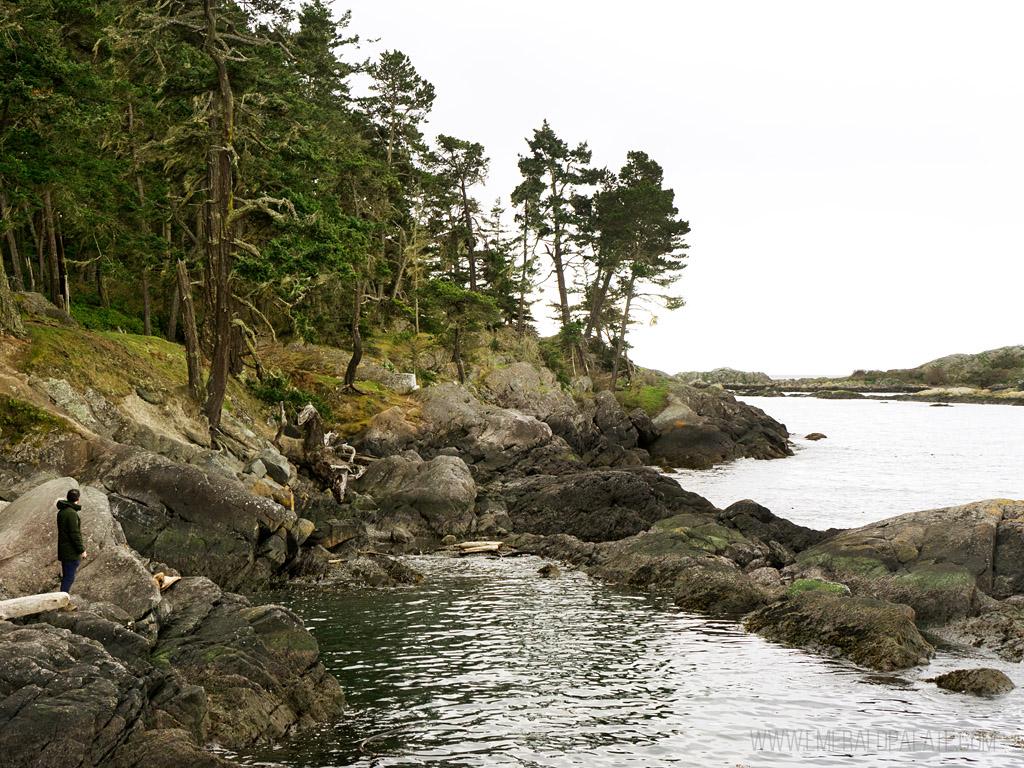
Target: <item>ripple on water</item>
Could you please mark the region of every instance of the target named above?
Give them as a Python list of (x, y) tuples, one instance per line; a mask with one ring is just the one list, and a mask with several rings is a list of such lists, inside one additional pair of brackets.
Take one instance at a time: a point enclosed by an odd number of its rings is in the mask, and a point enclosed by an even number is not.
[[(303, 615), (322, 647), (324, 664), (342, 681), (350, 707), (345, 719), (273, 748), (240, 756), (248, 765), (313, 766), (598, 766), (754, 766), (949, 765), (1008, 766), (1024, 761), (1024, 752), (1009, 741), (1020, 732), (1024, 706), (1016, 692), (992, 701), (968, 699), (938, 689), (920, 679), (966, 664), (997, 666), (1024, 686), (1020, 668), (968, 652), (941, 655), (929, 668), (898, 675), (878, 675), (748, 635), (734, 622), (682, 613), (663, 600), (611, 588), (572, 572), (554, 580), (537, 577), (537, 559), (459, 559), (420, 557), (409, 560), (425, 577), (419, 586), (390, 591), (345, 592), (327, 588), (296, 588), (273, 596)], [(978, 730), (999, 733), (982, 751), (948, 751)]]

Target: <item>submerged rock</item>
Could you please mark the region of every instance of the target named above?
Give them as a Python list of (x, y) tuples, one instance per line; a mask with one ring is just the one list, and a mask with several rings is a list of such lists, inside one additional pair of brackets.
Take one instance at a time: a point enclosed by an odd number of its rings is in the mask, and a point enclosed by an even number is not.
[(746, 628), (776, 642), (805, 648), (836, 658), (844, 658), (877, 671), (892, 671), (926, 663), (935, 654), (932, 646), (923, 639), (914, 624), (912, 612), (905, 607), (874, 598), (845, 596), (831, 592), (817, 590), (797, 593), (785, 601), (763, 608), (748, 616), (745, 622)]
[(956, 670), (925, 681), (934, 683), (939, 687), (951, 691), (979, 696), (999, 694), (1011, 691), (1016, 687), (1011, 680), (1001, 671), (988, 668), (979, 668), (967, 670)]

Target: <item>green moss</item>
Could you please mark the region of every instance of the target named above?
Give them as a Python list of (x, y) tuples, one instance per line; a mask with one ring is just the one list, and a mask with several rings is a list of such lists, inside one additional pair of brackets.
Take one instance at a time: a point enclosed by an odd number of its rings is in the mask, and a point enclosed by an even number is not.
[(826, 567), (837, 573), (847, 572), (864, 575), (884, 575), (890, 572), (881, 560), (871, 557), (861, 556), (838, 555), (831, 552), (810, 550), (798, 555), (797, 562), (804, 567), (817, 566)]
[(788, 598), (800, 593), (813, 591), (826, 592), (831, 592), (839, 594), (849, 594), (849, 588), (842, 584), (831, 582), (812, 579), (798, 579), (791, 584), (787, 590), (786, 597)]
[(649, 415), (653, 415), (664, 409), (667, 403), (669, 388), (663, 384), (655, 386), (645, 386), (616, 393), (617, 399), (626, 411), (639, 407)]
[(46, 412), (27, 402), (7, 397), (0, 397), (0, 441), (13, 445), (20, 443), (27, 437), (34, 435), (56, 431), (64, 432), (69, 427), (65, 421)]
[(155, 651), (151, 654), (150, 661), (153, 666), (163, 670), (171, 670), (170, 652), (165, 650), (166, 651)]
[(919, 566), (907, 573), (898, 575), (894, 581), (899, 584), (915, 590), (940, 591), (965, 587), (973, 585), (974, 579), (972, 575), (964, 569), (958, 566), (947, 564), (928, 564)]

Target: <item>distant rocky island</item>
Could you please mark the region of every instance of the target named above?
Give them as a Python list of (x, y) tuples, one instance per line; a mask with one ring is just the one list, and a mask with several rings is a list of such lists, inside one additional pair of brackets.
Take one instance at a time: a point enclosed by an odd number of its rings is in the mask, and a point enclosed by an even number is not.
[(953, 354), (930, 361), (914, 368), (885, 370), (857, 370), (845, 377), (833, 377), (773, 379), (765, 373), (741, 371), (725, 367), (706, 372), (686, 372), (675, 374), (674, 379), (691, 384), (716, 384), (736, 393), (766, 396), (801, 395), (835, 399), (885, 396), (889, 399), (919, 400), (933, 402), (973, 402), (1011, 404), (1024, 404), (1024, 345), (1003, 347), (974, 354)]

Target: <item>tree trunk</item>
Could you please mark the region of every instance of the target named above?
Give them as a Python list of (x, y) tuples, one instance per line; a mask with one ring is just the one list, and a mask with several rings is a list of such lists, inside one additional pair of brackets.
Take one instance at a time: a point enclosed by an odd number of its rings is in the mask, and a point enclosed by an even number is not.
[(528, 246), (529, 202), (524, 200), (523, 241), (523, 262), (520, 286), (518, 316), (518, 327), (517, 334), (520, 341), (524, 338), (525, 332), (525, 294), (527, 289), (528, 275)]
[(584, 338), (589, 340), (592, 334), (606, 298), (614, 270), (609, 267), (602, 277), (591, 299), (591, 308), (589, 313), (587, 325), (584, 334)]
[(152, 335), (151, 315), (151, 300), (149, 274), (149, 269), (143, 270), (142, 279), (143, 304), (144, 318), (144, 335), (148, 336)]
[(229, 373), (233, 340), (232, 328), (233, 302), (231, 282), (234, 224), (231, 220), (234, 208), (232, 160), (233, 150), (233, 96), (225, 57), (220, 49), (214, 0), (203, 0), (207, 25), (204, 48), (217, 67), (218, 89), (215, 95), (216, 112), (211, 127), (217, 135), (213, 137), (207, 154), (208, 197), (207, 210), (207, 258), (214, 300), (212, 308), (214, 343), (207, 387), (208, 395), (205, 411), (212, 431), (218, 430)]
[(353, 352), (346, 370), (344, 378), (344, 385), (346, 389), (355, 390), (356, 374), (362, 355), (362, 341), (359, 327), (361, 318), (361, 311), (363, 283), (361, 279), (356, 281), (355, 292), (355, 301), (353, 313), (352, 328)]
[(6, 233), (6, 237), (11, 258), (12, 266), (12, 276), (13, 289), (17, 291), (25, 291), (25, 286), (16, 239), (13, 227), (10, 220), (10, 207), (6, 193), (0, 183), (0, 220), (6, 221), (9, 227)]
[(195, 312), (191, 288), (191, 283), (186, 263), (179, 258), (176, 265), (177, 292), (181, 297), (181, 317), (185, 344), (189, 391), (192, 398), (199, 403), (203, 398), (203, 376)]
[(635, 278), (631, 277), (627, 291), (625, 304), (622, 317), (622, 323), (619, 336), (616, 347), (616, 351), (612, 374), (611, 386), (611, 390), (614, 394), (619, 370), (620, 362), (624, 349), (625, 338), (628, 326), (628, 321), (631, 301), (633, 293)]
[(61, 297), (63, 302), (63, 309), (70, 314), (70, 304), (69, 281), (62, 230), (58, 229), (56, 234), (57, 250), (57, 265)]
[(31, 214), (29, 218), (30, 229), (36, 246), (39, 281), (38, 289), (40, 293), (46, 293), (46, 276), (47, 272), (45, 266), (44, 255), (45, 249), (44, 244), (46, 229), (44, 216), (42, 210), (36, 213), (39, 219), (39, 227), (37, 228), (34, 222), (35, 216)]
[(176, 281), (172, 293), (171, 303), (169, 313), (166, 337), (167, 341), (172, 342), (176, 341), (177, 331), (177, 326), (180, 304), (180, 289)]
[(20, 312), (9, 287), (2, 258), (0, 258), (0, 336), (7, 334), (20, 338), (25, 338), (25, 330), (21, 319)]
[(49, 267), (49, 278), (50, 300), (55, 306), (63, 307), (63, 302), (60, 290), (60, 281), (58, 269), (58, 263), (56, 234), (53, 217), (51, 194), (48, 189), (44, 194), (44, 225)]
[(453, 357), (457, 367), (458, 377), (460, 384), (464, 384), (466, 378), (464, 366), (461, 353), (461, 324), (457, 323), (455, 329), (454, 350)]
[(466, 229), (466, 236), (467, 254), (469, 269), (470, 290), (476, 292), (477, 290), (476, 279), (475, 250), (475, 241), (472, 228), (472, 221), (468, 197), (464, 179), (461, 184), (461, 193), (464, 222)]

